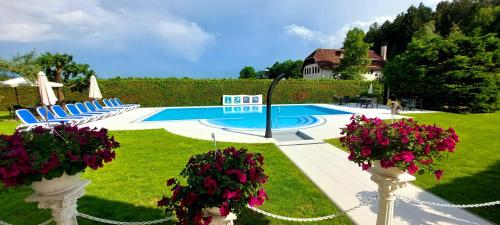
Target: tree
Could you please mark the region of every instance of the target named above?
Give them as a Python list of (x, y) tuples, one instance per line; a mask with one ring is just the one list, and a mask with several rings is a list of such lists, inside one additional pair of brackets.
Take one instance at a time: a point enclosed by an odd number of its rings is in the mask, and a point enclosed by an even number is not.
[(370, 44), (368, 44), (363, 41), (364, 37), (364, 33), (360, 28), (355, 28), (348, 31), (345, 39), (343, 45), (343, 57), (340, 62), (340, 64), (334, 71), (334, 75), (338, 76), (342, 79), (349, 80), (363, 80), (363, 74), (367, 72), (367, 67), (371, 61), (368, 55)]
[(385, 79), (391, 90), (397, 97), (422, 97), (427, 107), (457, 111), (476, 112), (491, 112), (498, 109), (498, 79), (500, 59), (500, 39), (493, 34), (469, 36), (464, 35), (456, 25), (446, 37), (438, 35), (430, 35), (413, 39), (408, 46), (408, 50), (397, 56), (386, 65), (384, 69)]
[(10, 73), (16, 74), (25, 78), (32, 81), (36, 80), (38, 72), (42, 69), (37, 63), (36, 58), (37, 60), (36, 51), (32, 51), (25, 54), (19, 54), (10, 59), (11, 60), (0, 59), (0, 73), (4, 75), (8, 75)]
[(239, 78), (242, 79), (256, 78), (257, 75), (253, 67), (249, 66), (245, 66), (240, 72), (240, 74)]
[[(88, 64), (80, 64), (75, 62), (72, 55), (56, 53), (54, 55), (48, 52), (36, 58), (37, 64), (41, 66), (49, 79), (55, 82), (60, 83), (64, 82), (69, 86), (72, 91), (82, 91), (88, 87), (89, 80), (91, 75), (95, 74)], [(62, 101), (64, 100), (64, 96), (61, 88), (57, 88), (57, 92), (59, 100)]]
[(281, 63), (279, 62), (275, 62), (269, 69), (268, 74), (268, 78), (273, 79), (283, 73), (286, 75), (285, 78), (292, 78), (297, 79), (302, 78), (302, 70), (303, 60), (298, 60), (294, 61), (290, 60), (285, 61)]

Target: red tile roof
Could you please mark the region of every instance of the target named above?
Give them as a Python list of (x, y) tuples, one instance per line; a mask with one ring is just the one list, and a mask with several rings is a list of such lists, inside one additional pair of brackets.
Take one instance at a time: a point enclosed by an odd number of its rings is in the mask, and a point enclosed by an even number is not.
[[(344, 50), (342, 49), (317, 49), (307, 57), (304, 61), (303, 67), (313, 63), (317, 63), (320, 68), (325, 69), (331, 69), (339, 65), (341, 60), (340, 56)], [(372, 69), (380, 69), (384, 62), (383, 58), (372, 50), (369, 50), (368, 54), (372, 61), (368, 68)]]

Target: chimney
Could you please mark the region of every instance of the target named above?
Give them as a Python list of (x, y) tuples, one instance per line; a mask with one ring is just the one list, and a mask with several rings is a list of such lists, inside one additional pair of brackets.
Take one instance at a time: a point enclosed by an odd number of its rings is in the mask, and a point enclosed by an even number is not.
[(381, 56), (385, 62), (386, 59), (387, 61), (387, 44), (386, 46), (385, 44), (381, 46), (381, 53), (380, 51)]

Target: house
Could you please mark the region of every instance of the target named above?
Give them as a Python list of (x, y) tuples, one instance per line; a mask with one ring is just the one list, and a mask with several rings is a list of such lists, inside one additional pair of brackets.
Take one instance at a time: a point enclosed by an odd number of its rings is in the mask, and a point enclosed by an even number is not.
[[(317, 49), (312, 53), (305, 59), (302, 67), (303, 75), (303, 79), (321, 79), (334, 78), (333, 75), (332, 70), (338, 66), (339, 66), (340, 62), (343, 57), (343, 49)], [(369, 56), (372, 62), (368, 66), (368, 72), (365, 74), (363, 74), (366, 80), (377, 80), (381, 79), (382, 75), (382, 69), (384, 65), (386, 58), (387, 46), (381, 46), (381, 55), (379, 55), (374, 51), (369, 49)]]

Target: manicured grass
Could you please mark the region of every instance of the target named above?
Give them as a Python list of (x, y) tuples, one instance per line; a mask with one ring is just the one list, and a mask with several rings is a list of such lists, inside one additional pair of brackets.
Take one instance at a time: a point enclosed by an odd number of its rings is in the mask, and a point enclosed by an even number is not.
[[(500, 112), (488, 114), (461, 114), (443, 113), (421, 114), (413, 114), (407, 115), (412, 117), (419, 122), (425, 124), (435, 124), (444, 128), (453, 127), (456, 131), (460, 138), (456, 151), (446, 160), (438, 164), (439, 168), (444, 168), (444, 173), (442, 179), (438, 182), (431, 174), (425, 174), (417, 177), (415, 184), (437, 195), (457, 204), (468, 204), (486, 202), (500, 200), (500, 156), (499, 152), (500, 146)], [(469, 210), (500, 225), (500, 207), (494, 206), (495, 207), (473, 208)], [(338, 147), (343, 148), (337, 139), (325, 140)]]
[[(138, 131), (117, 131), (112, 133), (122, 146), (117, 151), (116, 160), (106, 165), (102, 169), (95, 171), (89, 169), (84, 173), (84, 177), (93, 181), (86, 189), (86, 194), (78, 203), (80, 212), (99, 217), (123, 221), (136, 221), (158, 219), (164, 216), (163, 211), (156, 207), (156, 202), (165, 194), (170, 195), (166, 185), (166, 180), (179, 174), (191, 155), (208, 151), (213, 148), (212, 142), (191, 139), (171, 134), (163, 130), (142, 130)], [(265, 186), (270, 198), (261, 208), (273, 213), (296, 217), (312, 217), (328, 215), (339, 211), (320, 190), (313, 185), (291, 161), (273, 144), (242, 144), (218, 143), (220, 148), (232, 145), (239, 147), (243, 146), (255, 152), (261, 152), (265, 157), (265, 169), (270, 178)], [(49, 218), (51, 214), (46, 210), (38, 210), (35, 203), (25, 203), (23, 199), (31, 193), (31, 189), (26, 187), (17, 189), (5, 190), (0, 194), (0, 219), (13, 224), (37, 224)], [(238, 216), (237, 224), (299, 224), (292, 222), (284, 222), (247, 211)], [(336, 219), (314, 224), (351, 224), (349, 219), (344, 216)], [(80, 218), (79, 224), (97, 224)], [(0, 123), (0, 127), (6, 127), (5, 123)]]
[(9, 116), (9, 113), (5, 111), (0, 111), (0, 134), (10, 134), (14, 132), (16, 127), (21, 123)]

